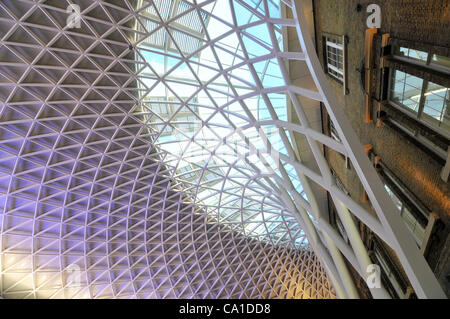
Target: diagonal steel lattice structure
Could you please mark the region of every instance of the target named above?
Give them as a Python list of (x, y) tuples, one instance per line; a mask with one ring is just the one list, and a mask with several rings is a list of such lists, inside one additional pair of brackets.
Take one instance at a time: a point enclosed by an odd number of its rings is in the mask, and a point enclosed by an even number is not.
[[(358, 294), (343, 257), (366, 279), (370, 260), (353, 220), (358, 218), (395, 250), (418, 297), (446, 297), (401, 220), (329, 86), (317, 58), (300, 1), (244, 0), (176, 0), (66, 1), (0, 0), (0, 295), (9, 298), (357, 298)], [(350, 158), (377, 214), (368, 211), (338, 188), (321, 150), (324, 144)], [(314, 127), (305, 106), (312, 102), (323, 102), (338, 132), (339, 142)], [(329, 223), (317, 189), (330, 194), (350, 240), (348, 245)], [(308, 72), (308, 85), (296, 85), (291, 79), (289, 63), (301, 63)], [(288, 51), (288, 30), (293, 31), (301, 50)], [(389, 297), (383, 287), (370, 288), (374, 297)]]

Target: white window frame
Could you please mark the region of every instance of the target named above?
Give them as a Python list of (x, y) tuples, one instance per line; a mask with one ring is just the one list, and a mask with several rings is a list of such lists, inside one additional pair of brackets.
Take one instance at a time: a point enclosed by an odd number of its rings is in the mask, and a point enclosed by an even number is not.
[[(345, 84), (345, 75), (346, 77), (345, 70), (346, 66), (345, 59), (345, 36), (335, 36), (327, 34), (324, 34), (323, 37), (325, 40), (325, 58), (327, 74), (329, 75), (343, 84)], [(332, 60), (329, 56), (329, 48), (336, 49), (337, 61), (330, 61)], [(342, 63), (342, 69), (341, 69), (335, 65), (341, 63)], [(337, 62), (334, 65), (332, 62)], [(335, 41), (340, 43), (332, 42)], [(342, 60), (339, 58), (342, 57)], [(331, 54), (335, 54), (334, 52)], [(332, 72), (328, 72), (331, 70)]]
[(426, 84), (430, 82), (422, 78), (423, 81), (422, 86), (422, 90), (421, 95), (419, 101), (419, 108), (417, 112), (413, 111), (393, 100), (392, 95), (392, 88), (395, 72), (399, 71), (405, 73), (412, 75), (412, 74), (393, 68), (389, 77), (389, 82), (388, 97), (389, 103), (399, 110), (436, 132), (441, 135), (445, 137), (450, 138), (450, 132), (444, 128), (425, 120), (422, 116), (424, 106), (423, 101), (425, 93), (423, 89)]

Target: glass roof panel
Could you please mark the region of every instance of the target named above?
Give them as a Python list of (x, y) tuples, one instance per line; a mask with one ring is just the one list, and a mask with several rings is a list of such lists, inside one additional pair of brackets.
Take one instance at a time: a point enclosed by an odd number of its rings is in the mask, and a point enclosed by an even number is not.
[[(167, 153), (164, 162), (174, 168), (173, 177), (184, 186), (184, 190), (210, 217), (251, 237), (277, 244), (308, 247), (304, 233), (299, 231), (297, 222), (286, 210), (274, 187), (274, 173), (280, 177), (278, 153), (288, 155), (276, 125), (259, 125), (257, 121), (287, 120), (287, 98), (283, 88), (285, 84), (277, 59), (272, 56), (273, 47), (283, 42), (278, 25), (269, 27), (265, 19), (265, 3), (260, 0), (217, 0), (206, 6), (200, 3), (196, 6), (185, 0), (153, 1), (143, 14), (144, 26), (156, 32), (138, 42), (137, 58), (147, 65), (137, 74), (142, 82), (141, 98), (142, 108), (151, 112), (153, 116), (148, 116), (149, 129), (158, 133), (154, 139), (154, 145)], [(269, 1), (268, 5), (270, 17), (280, 17), (280, 1)], [(296, 189), (303, 191), (300, 181), (293, 170), (289, 169), (289, 175)], [(280, 88), (278, 92), (258, 93), (267, 88)], [(157, 23), (161, 19), (168, 23), (159, 29)]]

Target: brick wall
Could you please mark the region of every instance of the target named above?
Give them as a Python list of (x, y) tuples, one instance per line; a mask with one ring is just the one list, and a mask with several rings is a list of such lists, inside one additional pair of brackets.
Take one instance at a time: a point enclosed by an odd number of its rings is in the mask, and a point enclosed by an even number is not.
[[(364, 91), (362, 86), (360, 70), (364, 56), (364, 43), (367, 17), (366, 8), (368, 4), (375, 3), (381, 6), (382, 24), (379, 33), (388, 33), (393, 37), (423, 44), (449, 56), (450, 38), (450, 5), (448, 0), (408, 0), (382, 1), (378, 0), (366, 1), (342, 0), (314, 0), (314, 6), (319, 58), (323, 62), (322, 32), (348, 36), (347, 63), (348, 84), (349, 94), (343, 95), (342, 85), (332, 79), (330, 82), (353, 127), (363, 144), (371, 144), (375, 153), (381, 156), (382, 160), (423, 203), (430, 210), (439, 215), (445, 227), (438, 231), (431, 246), (428, 261), (447, 293), (450, 297), (450, 286), (448, 278), (450, 271), (449, 253), (450, 247), (449, 235), (450, 221), (450, 191), (449, 184), (442, 181), (439, 175), (443, 165), (432, 159), (425, 149), (419, 148), (394, 129), (387, 126), (376, 128), (375, 123), (363, 124)], [(331, 165), (353, 198), (361, 198), (362, 190), (358, 177), (352, 169), (345, 168), (344, 158), (332, 151), (328, 151), (327, 155)], [(369, 205), (362, 203), (366, 208), (370, 210)], [(361, 10), (357, 11), (358, 3)]]

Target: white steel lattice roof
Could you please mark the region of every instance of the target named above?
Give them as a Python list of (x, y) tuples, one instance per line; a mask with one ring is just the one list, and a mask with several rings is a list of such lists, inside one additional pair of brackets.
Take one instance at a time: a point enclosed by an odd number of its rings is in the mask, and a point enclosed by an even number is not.
[[(76, 0), (0, 0), (0, 295), (7, 298), (21, 297), (152, 298), (200, 297), (219, 298), (241, 297), (254, 298), (354, 298), (359, 296), (343, 258), (365, 279), (370, 261), (353, 220), (357, 217), (396, 251), (419, 297), (441, 296), (441, 290), (381, 184), (327, 82), (314, 51), (300, 1), (248, 0)], [(342, 192), (336, 185), (322, 151), (323, 144), (349, 157), (374, 207), (376, 215)], [(332, 120), (339, 140), (332, 139), (313, 127), (307, 109), (308, 101), (322, 102)], [(316, 188), (328, 193), (336, 207), (351, 244), (346, 243), (328, 222), (328, 213), (319, 206)], [(298, 62), (309, 76), (305, 87), (290, 81), (289, 64)], [(80, 29), (68, 24), (68, 4), (80, 6)], [(370, 289), (375, 297), (387, 297), (384, 287)], [(298, 43), (300, 50), (288, 51), (287, 41)]]

